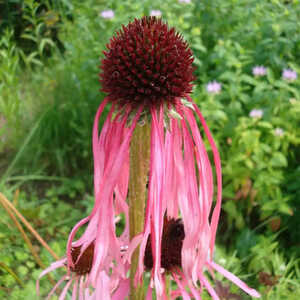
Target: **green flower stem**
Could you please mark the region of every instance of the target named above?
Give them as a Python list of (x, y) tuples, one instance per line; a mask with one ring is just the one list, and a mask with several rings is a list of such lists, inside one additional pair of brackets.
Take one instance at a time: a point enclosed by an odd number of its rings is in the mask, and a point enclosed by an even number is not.
[(167, 276), (167, 274), (165, 275), (165, 279), (166, 293), (167, 299), (171, 299), (171, 279), (169, 273)]
[[(130, 232), (130, 238), (132, 238), (143, 231), (144, 223), (145, 204), (147, 199), (147, 190), (146, 185), (148, 180), (148, 176), (150, 155), (150, 133), (151, 125), (147, 122), (143, 125), (137, 125), (132, 137), (130, 149), (130, 166), (129, 197), (129, 210)], [(134, 279), (138, 264), (139, 254), (139, 250), (138, 247), (132, 255), (130, 275), (130, 300), (145, 300), (143, 282), (135, 288)]]
[(0, 262), (0, 268), (1, 268), (7, 271), (17, 282), (23, 289), (25, 286), (21, 279), (20, 279), (14, 271), (5, 264), (2, 262)]
[[(6, 211), (10, 217), (21, 234), (23, 238), (34, 258), (36, 262), (42, 269), (46, 268), (42, 261), (41, 260), (29, 238), (23, 228), (10, 208), (12, 207), (7, 205), (10, 203), (0, 192), (0, 203)], [(55, 285), (55, 282), (49, 273), (47, 276), (52, 284)], [(22, 285), (18, 279), (7, 269), (6, 269), (17, 281), (18, 283)], [(4, 267), (3, 264), (2, 267)]]
[[(59, 257), (42, 238), (37, 232), (25, 218), (16, 208), (1, 192), (0, 194), (0, 202), (4, 208), (7, 207), (19, 218), (26, 227), (41, 244), (41, 245), (57, 260), (61, 259)], [(6, 209), (8, 213), (9, 210)]]

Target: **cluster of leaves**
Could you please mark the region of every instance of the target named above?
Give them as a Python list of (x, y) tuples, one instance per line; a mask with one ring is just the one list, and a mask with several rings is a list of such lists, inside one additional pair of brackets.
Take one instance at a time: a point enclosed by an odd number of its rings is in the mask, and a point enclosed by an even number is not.
[[(223, 167), (224, 195), (219, 240), (220, 247), (216, 253), (216, 259), (236, 274), (249, 274), (245, 280), (257, 286), (265, 299), (296, 299), (299, 295), (299, 261), (292, 257), (299, 257), (299, 199), (300, 195), (299, 142), (300, 105), (299, 78), (293, 82), (285, 80), (281, 76), (283, 68), (291, 68), (300, 74), (299, 57), (300, 34), (296, 25), (300, 12), (299, 1), (218, 0), (212, 1), (207, 0), (182, 3), (176, 0), (108, 1), (33, 1), (8, 0), (3, 4), (0, 0), (0, 11), (7, 12), (1, 18), (0, 31), (0, 169), (4, 175), (0, 180), (0, 188), (9, 197), (11, 192), (18, 187), (24, 190), (20, 197), (19, 208), (59, 254), (63, 255), (68, 231), (82, 216), (82, 208), (91, 211), (92, 197), (84, 193), (92, 191), (91, 128), (96, 109), (104, 95), (99, 92), (98, 74), (99, 58), (113, 32), (134, 18), (149, 14), (151, 10), (160, 10), (164, 19), (184, 34), (194, 52), (197, 79), (192, 97), (200, 107), (213, 133), (221, 153)], [(5, 298), (8, 292), (13, 299), (32, 299), (35, 279), (40, 271), (12, 223), (6, 217), (1, 220), (0, 247), (3, 251), (3, 264), (15, 272), (25, 284), (25, 289), (15, 288), (16, 280), (4, 267), (0, 271), (0, 286), (8, 288), (0, 291), (0, 297)], [(216, 286), (223, 299), (242, 299), (237, 288), (229, 289), (221, 277), (216, 277)], [(219, 94), (209, 94), (206, 89), (206, 83), (216, 80), (223, 85)], [(267, 69), (266, 76), (253, 76), (252, 67), (263, 64)], [(108, 19), (101, 17), (101, 11), (112, 9), (115, 17)], [(260, 109), (263, 114), (259, 119), (248, 116), (253, 109)], [(49, 264), (52, 258), (39, 248), (44, 263)], [(71, 178), (56, 184), (55, 175)], [(278, 128), (282, 130), (281, 134), (275, 133)]]
[[(52, 187), (48, 184), (47, 192), (31, 188), (26, 191), (21, 191), (18, 197), (14, 197), (14, 204), (22, 214), (41, 235), (55, 252), (59, 256), (63, 256), (68, 235), (70, 228), (80, 217), (82, 212), (86, 209), (83, 200), (81, 206), (74, 209), (71, 199), (78, 197), (78, 192), (82, 190), (82, 183), (78, 182), (74, 186), (74, 182), (66, 181), (62, 184), (57, 183)], [(0, 297), (3, 299), (34, 299), (33, 293), (35, 293), (35, 282), (42, 270), (25, 244), (20, 233), (13, 222), (5, 213), (0, 222), (0, 239), (1, 253), (0, 276)], [(34, 237), (27, 233), (36, 252), (44, 263), (44, 267), (50, 264), (53, 259), (45, 249), (36, 241)], [(51, 283), (48, 278), (43, 284), (46, 289), (51, 289)], [(62, 198), (68, 196), (69, 201), (62, 201)], [(7, 187), (7, 191), (11, 190)]]
[[(23, 134), (23, 121), (28, 118), (32, 119), (32, 113), (26, 102), (26, 75), (39, 67), (44, 67), (45, 59), (60, 46), (57, 36), (57, 31), (59, 27), (60, 19), (59, 13), (53, 9), (47, 0), (39, 2), (31, 0), (25, 1), (12, 0), (8, 1), (0, 2), (0, 86), (0, 117), (2, 122), (0, 132), (1, 139), (7, 141), (8, 146), (11, 144)], [(24, 78), (19, 78), (22, 73)], [(16, 86), (21, 87), (16, 90)], [(0, 150), (4, 147), (0, 145)]]

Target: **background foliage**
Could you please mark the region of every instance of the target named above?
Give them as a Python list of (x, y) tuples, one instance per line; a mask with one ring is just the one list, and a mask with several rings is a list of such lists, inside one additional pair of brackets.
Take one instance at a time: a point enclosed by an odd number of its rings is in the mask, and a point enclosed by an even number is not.
[[(283, 79), (282, 70), (289, 68), (300, 74), (300, 32), (297, 23), (300, 17), (300, 1), (266, 0), (192, 0), (189, 4), (171, 0), (116, 1), (42, 0), (7, 0), (0, 3), (0, 191), (9, 198), (47, 241), (59, 256), (63, 255), (68, 234), (73, 225), (90, 211), (93, 202), (92, 184), (91, 128), (96, 109), (104, 96), (99, 90), (98, 75), (99, 58), (111, 36), (120, 26), (137, 17), (150, 14), (151, 10), (160, 10), (164, 19), (182, 33), (194, 52), (197, 79), (192, 97), (200, 107), (216, 139), (222, 157), (224, 187), (223, 208), (219, 231), (218, 248), (216, 259), (258, 289), (265, 299), (297, 299), (300, 295), (299, 273), (300, 225), (299, 220), (300, 160), (300, 81)], [(1, 207), (0, 233), (0, 298), (5, 299), (34, 299), (35, 280), (41, 271), (15, 227)], [(33, 243), (46, 266), (54, 259), (32, 238)], [(214, 79), (223, 86), (219, 93), (207, 93), (206, 85)], [(265, 76), (254, 76), (251, 69), (259, 64), (268, 69)], [(223, 299), (231, 299), (223, 278), (216, 277), (222, 283)], [(115, 16), (110, 19), (102, 18), (101, 11), (112, 9)], [(46, 294), (52, 284), (44, 278), (41, 292)], [(252, 109), (261, 110), (261, 117), (251, 118)], [(231, 293), (241, 293), (232, 286)], [(19, 196), (14, 198), (16, 190), (20, 190)]]

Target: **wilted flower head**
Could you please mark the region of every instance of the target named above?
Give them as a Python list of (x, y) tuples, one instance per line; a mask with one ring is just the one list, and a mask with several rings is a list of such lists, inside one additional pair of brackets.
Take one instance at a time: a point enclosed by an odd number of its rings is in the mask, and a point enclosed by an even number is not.
[(220, 93), (222, 85), (221, 87), (221, 84), (216, 81), (211, 81), (213, 82), (209, 82), (206, 87), (207, 92), (212, 94), (216, 94)]
[(253, 75), (256, 76), (262, 76), (266, 75), (267, 70), (268, 69), (263, 66), (255, 66), (252, 70)]
[[(164, 270), (168, 272), (176, 270), (177, 267), (181, 268), (181, 256), (182, 246), (185, 235), (184, 231), (184, 227), (181, 219), (169, 219), (165, 216), (164, 221), (162, 236), (161, 253), (161, 266)], [(151, 234), (150, 234), (147, 241), (146, 250), (145, 248), (144, 264), (146, 269), (151, 270), (153, 267), (153, 261), (151, 239)]]
[(100, 13), (101, 17), (105, 18), (106, 19), (112, 19), (114, 16), (114, 11), (112, 10), (105, 10)]
[[(104, 54), (100, 79), (103, 89), (108, 95), (100, 105), (95, 118), (93, 130), (94, 178), (95, 205), (91, 214), (76, 225), (70, 234), (67, 247), (67, 258), (58, 264), (66, 263), (73, 280), (76, 292), (79, 284), (79, 293), (85, 292), (88, 299), (124, 299), (129, 293), (129, 281), (127, 274), (130, 266), (132, 254), (139, 245), (139, 259), (135, 277), (137, 283), (141, 280), (145, 270), (151, 271), (151, 283), (148, 287), (147, 297), (151, 298), (152, 291), (154, 287), (157, 300), (165, 299), (165, 276), (167, 272), (177, 284), (177, 289), (171, 291), (171, 297), (183, 296), (185, 300), (190, 298), (185, 288), (189, 288), (191, 295), (198, 300), (204, 287), (214, 299), (219, 299), (204, 273), (205, 269), (215, 270), (256, 298), (259, 294), (212, 260), (221, 205), (222, 191), (221, 165), (219, 154), (209, 129), (199, 109), (190, 97), (193, 77), (192, 52), (180, 34), (155, 17), (144, 17), (125, 26), (112, 38)], [(129, 209), (127, 199), (129, 183), (131, 140), (138, 121), (151, 122), (150, 158), (144, 226), (142, 232), (129, 241)], [(198, 116), (213, 153), (217, 183), (216, 201), (214, 205), (213, 169), (194, 115)], [(116, 234), (114, 219), (119, 213), (125, 214), (125, 230), (119, 238)], [(108, 103), (112, 103), (100, 134), (98, 132), (98, 122), (104, 108)], [(81, 238), (73, 242), (76, 232), (85, 223), (89, 224)], [(63, 291), (67, 291), (73, 281), (69, 281)], [(50, 267), (47, 271), (54, 269), (58, 265)]]
[(281, 128), (275, 128), (274, 133), (275, 135), (280, 137), (284, 135), (284, 130)]
[(151, 10), (149, 15), (155, 17), (160, 17), (162, 14), (160, 10)]
[(289, 81), (293, 81), (297, 79), (297, 75), (296, 71), (295, 71), (291, 69), (284, 69), (282, 73), (283, 80), (284, 79)]
[(250, 111), (249, 116), (253, 118), (261, 118), (263, 115), (263, 110), (259, 109), (254, 109)]

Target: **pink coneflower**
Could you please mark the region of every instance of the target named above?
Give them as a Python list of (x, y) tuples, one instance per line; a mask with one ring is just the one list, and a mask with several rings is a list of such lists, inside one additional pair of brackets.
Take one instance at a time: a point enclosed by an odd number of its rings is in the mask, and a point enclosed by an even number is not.
[(209, 82), (206, 87), (207, 92), (211, 94), (219, 94), (221, 91), (222, 86), (219, 82), (215, 81), (211, 81), (213, 82)]
[[(102, 61), (100, 79), (102, 90), (107, 93), (96, 114), (93, 131), (94, 177), (95, 205), (91, 215), (79, 222), (71, 232), (67, 247), (67, 258), (46, 270), (51, 270), (66, 263), (71, 278), (63, 289), (65, 293), (74, 281), (73, 288), (93, 299), (124, 299), (129, 291), (129, 281), (127, 273), (131, 263), (132, 254), (139, 245), (139, 257), (138, 266), (135, 275), (136, 283), (140, 282), (145, 271), (150, 271), (151, 283), (148, 288), (146, 299), (152, 299), (152, 288), (156, 293), (156, 299), (160, 300), (165, 299), (166, 293), (165, 277), (168, 273), (177, 284), (177, 289), (170, 292), (172, 300), (181, 295), (185, 299), (192, 297), (198, 300), (204, 287), (214, 299), (220, 299), (203, 272), (207, 269), (212, 274), (214, 269), (254, 297), (259, 297), (258, 293), (249, 287), (235, 276), (213, 261), (215, 239), (221, 206), (221, 166), (219, 154), (209, 129), (199, 109), (189, 95), (192, 89), (193, 74), (192, 53), (187, 44), (174, 28), (170, 28), (160, 19), (153, 17), (144, 17), (135, 20), (122, 28), (109, 42)], [(144, 122), (151, 124), (150, 162), (147, 189), (147, 197), (143, 230), (129, 241), (128, 234), (130, 206), (128, 208), (127, 195), (135, 192), (132, 188), (128, 192), (129, 183), (131, 144), (133, 131)], [(215, 206), (213, 202), (214, 191), (212, 167), (195, 116), (199, 118), (209, 142), (213, 153), (217, 180), (217, 197)], [(126, 223), (124, 231), (120, 237), (116, 236), (114, 219), (119, 213), (124, 213)], [(101, 113), (107, 104), (111, 104), (107, 118), (99, 135), (98, 124)], [(84, 223), (89, 223), (83, 236), (73, 243), (75, 234)]]
[(105, 10), (101, 12), (100, 15), (101, 17), (106, 19), (110, 19), (114, 18), (114, 11), (112, 10)]
[[(128, 205), (126, 201), (128, 185), (129, 171), (127, 167), (129, 163), (128, 149), (131, 135), (140, 114), (136, 114), (129, 129), (126, 125), (128, 110), (124, 117), (120, 113), (114, 116), (112, 107), (99, 136), (98, 131), (98, 124), (99, 118), (108, 100), (104, 100), (101, 104), (95, 118), (93, 133), (94, 179), (95, 205), (90, 215), (76, 224), (70, 234), (67, 245), (67, 253), (66, 257), (54, 263), (39, 275), (39, 279), (48, 273), (58, 268), (65, 267), (67, 272), (52, 289), (47, 298), (48, 300), (61, 284), (66, 283), (60, 296), (60, 300), (65, 298), (67, 291), (72, 288), (72, 299), (111, 299), (123, 299), (129, 291), (129, 281), (126, 276), (129, 266), (123, 257), (129, 243), (128, 212)], [(126, 226), (121, 236), (117, 237), (115, 231), (115, 216), (123, 213), (126, 217)], [(88, 223), (86, 230), (79, 239), (73, 242), (78, 229)], [(36, 289), (39, 290), (39, 280)], [(110, 136), (115, 136), (111, 140)]]
[[(178, 290), (172, 292), (173, 296), (180, 295), (186, 296), (185, 287), (189, 287), (192, 294), (198, 299), (201, 291), (197, 289), (197, 280), (217, 300), (216, 294), (203, 273), (205, 267), (211, 270), (215, 269), (254, 297), (260, 296), (257, 292), (249, 288), (233, 275), (212, 261), (212, 257), (221, 203), (221, 167), (219, 155), (211, 134), (201, 113), (189, 95), (192, 89), (193, 74), (192, 53), (187, 44), (174, 28), (169, 29), (162, 20), (152, 17), (145, 17), (131, 23), (121, 31), (111, 40), (102, 63), (101, 81), (103, 90), (108, 94), (107, 98), (113, 105), (114, 112), (128, 111), (135, 116), (143, 109), (151, 121), (151, 141), (148, 195), (146, 206), (144, 231), (133, 239), (125, 255), (129, 263), (132, 252), (140, 244), (140, 257), (135, 280), (140, 281), (145, 268), (151, 271), (151, 277), (158, 299), (162, 299), (165, 292), (165, 274), (169, 272), (178, 285)], [(213, 208), (213, 178), (211, 165), (194, 114), (198, 116), (210, 143), (213, 152), (217, 176), (217, 202)], [(152, 285), (148, 289), (148, 296), (151, 292)], [(110, 134), (109, 139), (118, 138)], [(176, 112), (177, 117), (172, 114), (172, 110)], [(123, 117), (128, 118), (129, 114)]]
[(255, 66), (254, 68), (253, 66), (252, 72), (254, 76), (258, 76), (257, 77), (266, 75), (267, 71), (267, 70), (268, 69), (263, 66)]
[(295, 71), (291, 69), (284, 69), (282, 73), (282, 78), (289, 81), (293, 81), (297, 79), (297, 75), (296, 71)]

